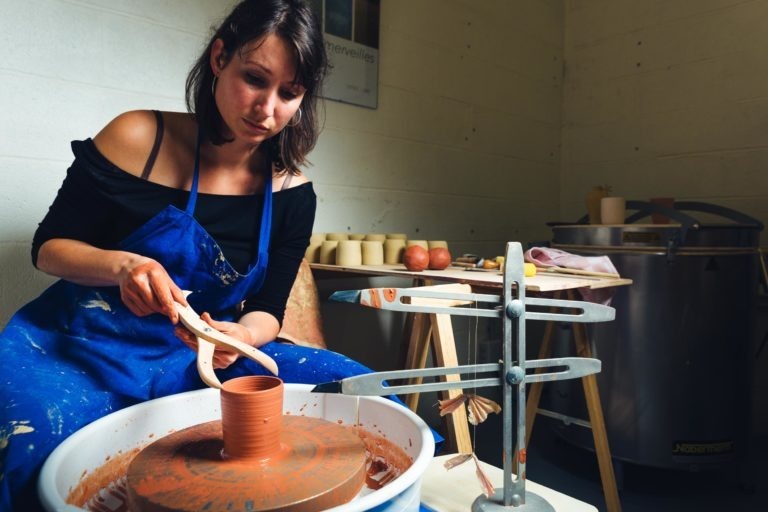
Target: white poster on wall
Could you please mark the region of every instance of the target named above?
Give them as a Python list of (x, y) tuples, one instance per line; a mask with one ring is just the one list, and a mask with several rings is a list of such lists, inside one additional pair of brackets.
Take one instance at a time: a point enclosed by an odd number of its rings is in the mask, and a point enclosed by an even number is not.
[(380, 0), (316, 0), (312, 3), (318, 13), (322, 12), (326, 49), (331, 69), (323, 89), (323, 96), (328, 99), (377, 109), (378, 91), (378, 60)]

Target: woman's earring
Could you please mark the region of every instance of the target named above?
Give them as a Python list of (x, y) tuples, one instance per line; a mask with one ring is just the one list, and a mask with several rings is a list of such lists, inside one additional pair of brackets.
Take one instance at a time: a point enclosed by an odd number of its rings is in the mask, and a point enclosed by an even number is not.
[(218, 76), (216, 75), (214, 75), (212, 81), (211, 90), (212, 96), (216, 97), (215, 96), (215, 88)]
[[(302, 117), (302, 112), (300, 107), (297, 111), (298, 116), (297, 120), (292, 118), (292, 122), (288, 124), (288, 126), (293, 127), (295, 127), (299, 125), (301, 121)], [(294, 118), (296, 117), (295, 115)]]

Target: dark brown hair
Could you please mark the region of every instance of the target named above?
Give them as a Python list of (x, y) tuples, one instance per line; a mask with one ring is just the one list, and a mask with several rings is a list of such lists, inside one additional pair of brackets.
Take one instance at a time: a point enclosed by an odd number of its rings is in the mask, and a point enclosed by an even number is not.
[(317, 19), (308, 4), (301, 0), (246, 0), (239, 3), (214, 32), (205, 50), (191, 69), (186, 82), (186, 100), (188, 111), (194, 114), (204, 136), (214, 144), (219, 145), (230, 141), (222, 134), (223, 122), (212, 93), (213, 72), (210, 65), (210, 56), (214, 42), (220, 38), (224, 44), (224, 54), (230, 57), (250, 43), (261, 40), (271, 34), (279, 36), (293, 49), (297, 65), (296, 83), (302, 85), (306, 91), (301, 103), (301, 119), (295, 126), (286, 126), (279, 134), (264, 142), (269, 155), (278, 169), (298, 173), (298, 167), (306, 163), (306, 156), (315, 145), (319, 131), (317, 100), (327, 69), (327, 61), (321, 28)]

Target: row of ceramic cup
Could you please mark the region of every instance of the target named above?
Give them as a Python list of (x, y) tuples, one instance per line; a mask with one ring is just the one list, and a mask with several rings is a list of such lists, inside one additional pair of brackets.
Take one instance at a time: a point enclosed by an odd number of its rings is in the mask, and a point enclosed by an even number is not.
[[(305, 257), (310, 263), (317, 263), (344, 266), (396, 264), (402, 263), (405, 250), (412, 245), (418, 245), (428, 250), (437, 247), (447, 248), (447, 241), (408, 240), (405, 234), (380, 234), (350, 235), (343, 233), (317, 233), (312, 235)], [(350, 239), (349, 236), (362, 236), (362, 239)], [(346, 236), (347, 238), (336, 238)]]

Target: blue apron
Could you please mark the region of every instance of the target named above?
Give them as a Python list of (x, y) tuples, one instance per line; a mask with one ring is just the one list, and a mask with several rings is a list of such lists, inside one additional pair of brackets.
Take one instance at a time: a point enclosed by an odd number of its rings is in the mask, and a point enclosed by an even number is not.
[[(46, 457), (65, 438), (87, 424), (114, 411), (153, 398), (204, 387), (196, 370), (195, 354), (175, 336), (169, 318), (159, 314), (138, 318), (121, 303), (119, 287), (87, 287), (60, 280), (16, 313), (0, 336), (0, 511), (35, 510), (38, 506), (35, 489), (36, 477)], [(224, 257), (217, 243), (194, 218), (199, 174), (199, 143), (198, 139), (193, 182), (185, 211), (170, 205), (121, 242), (120, 249), (144, 255), (160, 262), (177, 285), (193, 292), (187, 299), (196, 311), (207, 311), (217, 320), (235, 321), (241, 301), (261, 288), (267, 270), (272, 208), (271, 171), (266, 180), (257, 256), (244, 275), (237, 272)], [(260, 348), (277, 362), (281, 378), (287, 382), (314, 383), (370, 372), (368, 368), (335, 352), (272, 342)], [(243, 357), (228, 368), (216, 372), (222, 381), (241, 375), (270, 373), (257, 363)]]

